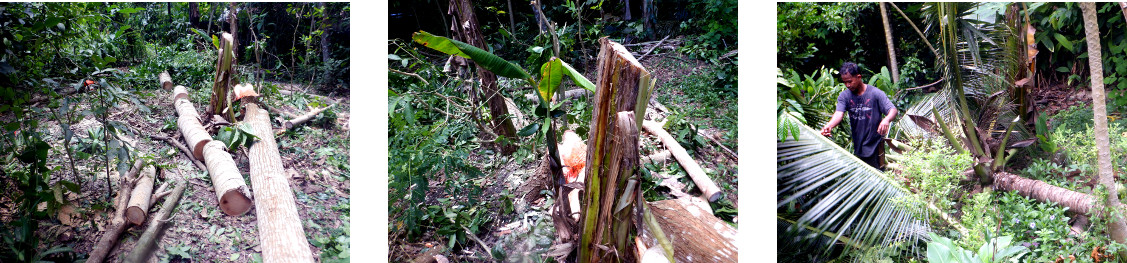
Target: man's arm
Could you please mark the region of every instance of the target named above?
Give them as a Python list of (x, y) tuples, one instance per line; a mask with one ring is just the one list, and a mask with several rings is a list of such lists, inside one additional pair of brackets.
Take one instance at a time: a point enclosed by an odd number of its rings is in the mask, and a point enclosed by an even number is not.
[(887, 134), (889, 130), (891, 121), (894, 119), (898, 112), (898, 110), (894, 107), (892, 107), (887, 114), (878, 127), (878, 133), (883, 136)]
[(821, 133), (822, 135), (827, 137), (831, 135), (831, 130), (835, 127), (840, 123), (843, 118), (844, 112), (842, 111), (836, 111), (829, 122), (822, 128)]

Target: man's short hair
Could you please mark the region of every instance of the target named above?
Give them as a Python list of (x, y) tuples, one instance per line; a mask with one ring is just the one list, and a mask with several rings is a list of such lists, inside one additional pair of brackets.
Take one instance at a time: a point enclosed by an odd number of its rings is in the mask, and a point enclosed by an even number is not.
[(844, 75), (847, 74), (851, 76), (856, 76), (860, 74), (858, 67), (855, 63), (851, 62), (847, 62), (843, 64), (841, 70), (840, 68), (840, 73)]

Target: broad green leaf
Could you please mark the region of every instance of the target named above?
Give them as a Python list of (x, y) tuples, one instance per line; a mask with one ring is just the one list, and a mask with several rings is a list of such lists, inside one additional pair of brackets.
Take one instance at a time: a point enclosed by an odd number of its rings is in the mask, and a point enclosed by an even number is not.
[(220, 48), (220, 43), (217, 36), (215, 35), (211, 35), (213, 45), (214, 45), (217, 50)]
[(397, 55), (393, 54), (388, 54), (388, 59), (393, 60), (401, 60), (401, 57)]
[(538, 131), (541, 125), (539, 122), (534, 122), (524, 127), (519, 131), (517, 135), (521, 137), (523, 137), (531, 135)]
[(523, 79), (530, 79), (529, 74), (515, 65), (489, 52), (460, 41), (438, 36), (434, 36), (424, 31), (420, 31), (415, 33), (412, 38), (415, 42), (450, 55), (456, 55), (469, 58), (475, 62), (479, 66), (497, 75), (505, 77)]
[(1061, 46), (1069, 50), (1070, 51), (1074, 51), (1073, 46), (1071, 41), (1065, 38), (1066, 37), (1061, 34), (1057, 33), (1053, 36), (1058, 42)]
[(415, 42), (423, 45), (427, 47), (450, 55), (454, 55), (466, 58), (471, 58), (453, 43), (455, 41), (444, 37), (431, 35), (430, 33), (424, 31), (420, 31), (413, 34), (412, 38)]
[(570, 66), (568, 63), (560, 61), (561, 65), (568, 71), (564, 72), (569, 75), (577, 85), (590, 91), (595, 93), (595, 84), (594, 84), (580, 73)]
[(553, 57), (552, 59), (542, 65), (541, 70), (541, 77), (538, 89), (542, 99), (547, 102), (550, 102), (554, 94), (561, 82), (564, 74), (560, 59)]

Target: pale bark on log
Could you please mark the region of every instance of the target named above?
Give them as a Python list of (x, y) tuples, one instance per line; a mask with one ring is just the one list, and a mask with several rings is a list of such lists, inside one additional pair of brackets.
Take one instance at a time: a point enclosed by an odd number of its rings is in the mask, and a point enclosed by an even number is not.
[(700, 166), (672, 136), (662, 128), (660, 123), (649, 121), (644, 121), (643, 126), (646, 130), (660, 138), (662, 142), (693, 180), (701, 190), (710, 202), (715, 202), (721, 195), (721, 190), (716, 184), (704, 171)]
[[(1016, 175), (1004, 172), (995, 173), (994, 187), (999, 190), (1006, 191), (1017, 191), (1020, 195), (1043, 202), (1050, 202), (1065, 207), (1069, 207), (1069, 211), (1081, 214), (1088, 215), (1096, 209), (1096, 199), (1090, 195), (1051, 185), (1041, 181), (1026, 178)], [(1121, 205), (1120, 208), (1127, 208)]]
[(166, 200), (149, 225), (138, 240), (125, 262), (146, 262), (152, 255), (156, 248), (156, 244), (159, 243), (160, 238), (158, 238), (165, 228), (165, 226), (171, 217), (173, 211), (178, 204), (187, 186), (186, 180), (179, 180), (168, 199)]
[(133, 189), (129, 199), (129, 204), (125, 212), (126, 220), (133, 224), (138, 225), (143, 224), (147, 216), (150, 205), (150, 198), (152, 194), (155, 174), (155, 167), (150, 165), (144, 168), (137, 183)]
[(671, 151), (665, 150), (667, 151), (661, 151), (642, 158), (641, 163), (644, 164), (648, 163), (663, 164), (667, 162), (672, 155)]
[(158, 79), (159, 82), (163, 89), (168, 90), (172, 89), (174, 85), (171, 79), (170, 74), (166, 71), (164, 71), (159, 74)]
[(279, 152), (269, 120), (269, 114), (254, 103), (244, 103), (246, 121), (252, 128), (259, 140), (251, 146), (248, 152), (251, 182), (255, 189), (259, 238), (264, 262), (313, 262), (312, 254), (297, 209), (293, 192), (285, 175)]
[(253, 203), (250, 198), (251, 194), (231, 155), (227, 152), (223, 143), (219, 141), (212, 141), (203, 146), (204, 158), (205, 162), (214, 187), (220, 209), (227, 215), (238, 216), (243, 214), (250, 210)]
[(193, 116), (181, 115), (178, 119), (178, 126), (189, 148), (196, 159), (205, 161), (205, 165), (207, 161), (204, 155), (204, 146), (212, 141), (210, 134), (206, 131), (197, 118)]
[[(687, 204), (681, 199), (649, 202), (650, 210), (673, 246), (674, 256), (677, 262), (738, 262), (738, 250), (735, 240), (737, 230), (721, 220), (693, 205)], [(647, 228), (642, 228), (642, 239), (647, 246), (660, 246), (656, 238)]]
[(302, 124), (312, 119), (317, 115), (326, 110), (336, 105), (334, 104), (319, 109), (315, 109), (306, 114), (300, 116), (291, 120), (285, 121), (284, 125), (287, 130), (291, 129), (295, 126)]
[[(591, 92), (583, 88), (578, 88), (574, 89), (568, 90), (564, 92), (562, 97), (557, 96), (556, 99), (558, 101), (565, 101), (585, 96), (591, 95)], [(540, 99), (536, 93), (531, 93), (529, 94), (525, 94), (524, 97), (527, 100), (536, 102)]]
[(193, 106), (190, 111), (185, 109), (181, 109), (178, 100), (183, 99), (188, 103), (188, 106), (192, 106), (189, 99), (189, 95), (186, 87), (177, 85), (173, 88), (172, 99), (174, 107), (179, 115), (182, 115), (190, 113), (192, 115), (198, 115), (198, 111), (197, 113)]
[(110, 251), (117, 243), (117, 240), (124, 231), (129, 225), (124, 218), (125, 212), (132, 186), (130, 182), (132, 178), (139, 172), (143, 162), (136, 159), (132, 168), (125, 176), (121, 177), (117, 197), (114, 201), (114, 205), (115, 211), (114, 216), (111, 220), (111, 225), (95, 244), (90, 253), (87, 262), (96, 263), (103, 262)]

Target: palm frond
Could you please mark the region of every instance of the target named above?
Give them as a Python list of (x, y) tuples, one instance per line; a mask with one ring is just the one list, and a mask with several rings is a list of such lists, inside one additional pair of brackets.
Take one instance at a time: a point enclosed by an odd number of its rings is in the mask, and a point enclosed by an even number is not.
[[(861, 246), (880, 248), (891, 248), (896, 243), (908, 244), (914, 253), (918, 253), (917, 247), (932, 228), (925, 221), (929, 214), (925, 204), (891, 178), (869, 166), (810, 127), (799, 125), (800, 135), (798, 140), (777, 140), (777, 191), (779, 213), (797, 217), (798, 225), (812, 227), (821, 231), (836, 233), (835, 240), (844, 237)], [(815, 242), (795, 242), (798, 244), (828, 248), (830, 244)], [(802, 211), (793, 214), (788, 211)]]

